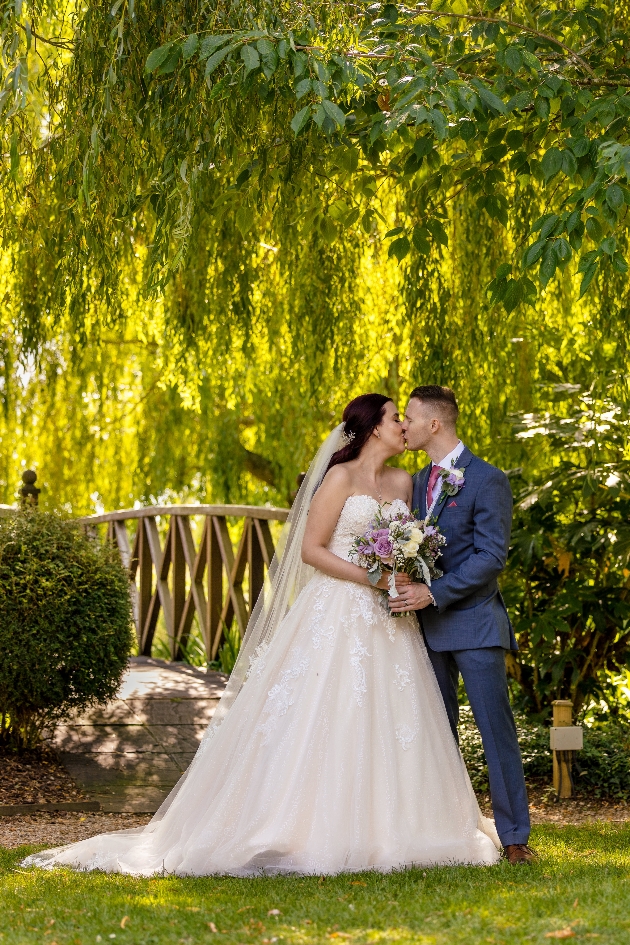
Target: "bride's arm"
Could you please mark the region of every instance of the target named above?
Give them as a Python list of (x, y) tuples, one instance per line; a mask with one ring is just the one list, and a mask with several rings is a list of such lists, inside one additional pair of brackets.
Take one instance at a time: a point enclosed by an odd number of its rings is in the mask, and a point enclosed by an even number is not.
[[(364, 585), (369, 585), (366, 570), (333, 554), (327, 547), (344, 505), (352, 492), (350, 476), (343, 466), (339, 465), (332, 468), (327, 474), (311, 502), (302, 547), (302, 559), (305, 563), (330, 576)], [(387, 588), (386, 578), (382, 577), (379, 587)]]

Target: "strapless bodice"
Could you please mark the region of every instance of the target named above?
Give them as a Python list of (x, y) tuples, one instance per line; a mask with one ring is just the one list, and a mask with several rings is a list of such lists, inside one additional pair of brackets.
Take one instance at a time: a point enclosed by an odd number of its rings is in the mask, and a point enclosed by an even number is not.
[[(380, 505), (376, 499), (368, 495), (355, 495), (348, 498), (343, 507), (327, 549), (339, 557), (350, 560), (350, 549), (355, 538), (364, 533)], [(387, 506), (394, 511), (409, 511), (406, 503), (400, 499), (396, 499)]]

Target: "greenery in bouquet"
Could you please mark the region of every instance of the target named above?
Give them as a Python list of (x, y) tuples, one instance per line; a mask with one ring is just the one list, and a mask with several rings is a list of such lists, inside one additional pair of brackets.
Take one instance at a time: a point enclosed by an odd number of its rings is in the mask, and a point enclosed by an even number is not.
[(432, 580), (441, 576), (443, 572), (437, 567), (436, 562), (446, 541), (439, 528), (428, 519), (424, 520), (417, 519), (414, 514), (407, 511), (396, 512), (386, 505), (380, 505), (364, 534), (356, 537), (353, 542), (351, 552), (352, 559), (360, 566), (367, 569), (368, 579), (373, 586), (377, 585), (384, 573), (388, 573), (389, 596), (396, 597), (395, 578), (396, 573), (407, 573), (416, 580), (430, 586)]

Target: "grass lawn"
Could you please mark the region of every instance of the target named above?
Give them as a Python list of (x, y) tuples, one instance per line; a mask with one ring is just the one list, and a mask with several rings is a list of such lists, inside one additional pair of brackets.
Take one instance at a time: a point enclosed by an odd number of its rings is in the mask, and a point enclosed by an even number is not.
[(551, 942), (560, 939), (592, 940), (603, 945), (630, 945), (630, 825), (604, 824), (585, 827), (536, 827), (531, 841), (541, 856), (535, 867), (511, 867), (505, 863), (489, 868), (460, 867), (407, 871), (385, 876), (371, 873), (333, 878), (182, 879), (174, 878), (146, 879), (55, 871), (20, 870), (19, 859), (35, 848), (0, 849), (0, 945), (85, 945), (101, 942), (105, 945), (192, 945), (199, 942), (226, 945), (253, 943), (421, 943), (469, 945), (481, 943)]

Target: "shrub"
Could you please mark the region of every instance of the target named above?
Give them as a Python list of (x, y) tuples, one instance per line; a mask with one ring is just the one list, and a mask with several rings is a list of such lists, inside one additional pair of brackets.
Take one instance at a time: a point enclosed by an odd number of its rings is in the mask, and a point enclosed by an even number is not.
[(517, 685), (511, 688), (521, 709), (530, 714), (550, 714), (552, 699), (571, 699), (576, 712), (605, 696), (610, 677), (625, 671), (630, 665), (630, 464), (627, 458), (628, 427), (627, 410), (607, 399), (597, 402), (584, 394), (579, 405), (566, 409), (564, 417), (526, 415), (521, 424), (520, 436), (546, 438), (557, 459), (555, 465), (542, 471), (533, 482), (525, 485), (512, 476), (516, 501), (511, 549), (501, 587), (519, 642), (519, 651), (507, 655), (508, 672)]
[[(627, 727), (615, 721), (608, 721), (584, 729), (584, 749), (576, 753), (573, 771), (573, 779), (576, 790), (598, 797), (630, 798), (630, 737)], [(552, 778), (552, 756), (549, 745), (549, 728), (543, 724), (530, 722), (525, 716), (515, 715), (524, 768), (525, 776), (528, 781), (545, 781), (550, 785)], [(488, 775), (480, 736), (469, 707), (462, 707), (460, 711), (460, 746), (474, 789), (478, 792), (488, 791)]]
[(129, 579), (113, 547), (86, 536), (79, 526), (57, 514), (28, 510), (0, 519), (0, 738), (0, 744), (21, 750), (36, 745), (44, 730), (75, 711), (112, 699), (119, 686), (133, 642)]

